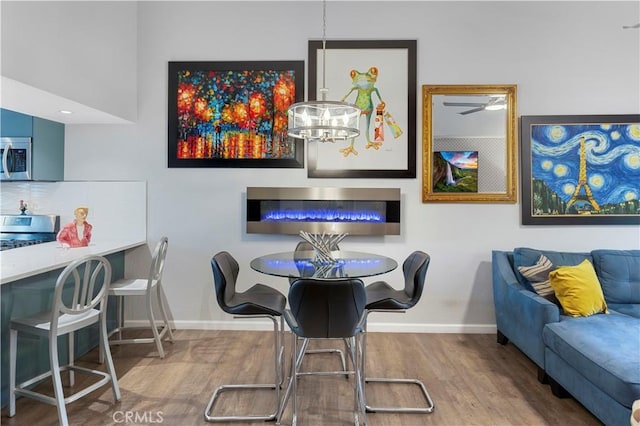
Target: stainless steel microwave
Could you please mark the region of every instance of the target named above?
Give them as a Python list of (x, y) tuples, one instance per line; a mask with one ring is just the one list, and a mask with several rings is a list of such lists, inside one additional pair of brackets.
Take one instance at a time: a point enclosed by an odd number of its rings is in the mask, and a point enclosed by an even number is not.
[(31, 138), (25, 137), (2, 137), (0, 140), (0, 155), (2, 159), (0, 166), (0, 180), (4, 181), (19, 180), (32, 180), (32, 142)]

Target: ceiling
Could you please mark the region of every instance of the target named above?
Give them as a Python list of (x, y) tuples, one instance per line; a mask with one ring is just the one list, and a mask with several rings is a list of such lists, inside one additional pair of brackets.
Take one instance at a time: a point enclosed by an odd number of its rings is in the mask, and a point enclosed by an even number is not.
[[(63, 97), (36, 88), (6, 77), (2, 76), (0, 83), (0, 107), (10, 110), (66, 124), (132, 124), (127, 120), (87, 106)], [(66, 114), (61, 112), (63, 110), (72, 112)]]

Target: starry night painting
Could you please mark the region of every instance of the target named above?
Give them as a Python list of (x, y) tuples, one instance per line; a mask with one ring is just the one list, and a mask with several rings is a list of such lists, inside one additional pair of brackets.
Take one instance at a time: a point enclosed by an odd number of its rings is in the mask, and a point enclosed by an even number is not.
[(303, 61), (279, 62), (169, 62), (169, 167), (303, 167), (303, 145), (287, 135), (287, 110), (288, 106), (303, 99)]
[[(619, 220), (595, 220), (590, 223), (640, 223), (640, 143), (640, 124), (639, 119), (586, 122), (547, 122), (543, 119), (536, 123), (528, 123), (533, 117), (522, 117), (523, 142), (523, 157), (527, 157), (527, 163), (523, 162), (523, 172), (530, 171), (530, 181), (526, 182), (527, 177), (523, 175), (523, 192), (526, 196), (523, 202), (532, 218), (618, 218)], [(553, 223), (545, 220), (529, 224)], [(523, 207), (523, 223), (527, 224), (525, 220), (525, 211)], [(579, 219), (571, 223), (581, 223)], [(529, 146), (525, 148), (525, 141)]]

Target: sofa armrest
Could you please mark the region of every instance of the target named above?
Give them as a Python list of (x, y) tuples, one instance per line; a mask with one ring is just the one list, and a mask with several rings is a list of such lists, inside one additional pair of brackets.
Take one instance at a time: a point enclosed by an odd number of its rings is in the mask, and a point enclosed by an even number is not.
[(511, 253), (502, 251), (492, 251), (493, 290), (497, 330), (520, 349), (540, 367), (544, 370), (544, 344), (542, 338), (542, 331), (546, 323), (559, 322), (560, 310), (556, 305), (544, 298), (524, 288), (518, 281), (514, 273)]

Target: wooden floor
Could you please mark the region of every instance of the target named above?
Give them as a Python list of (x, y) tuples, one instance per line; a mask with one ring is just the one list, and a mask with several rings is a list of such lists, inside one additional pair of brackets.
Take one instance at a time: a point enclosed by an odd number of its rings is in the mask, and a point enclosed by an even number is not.
[[(559, 399), (553, 396), (548, 386), (537, 382), (535, 365), (511, 344), (504, 346), (497, 344), (494, 335), (369, 333), (368, 376), (416, 377), (424, 381), (436, 406), (432, 415), (369, 413), (367, 419), (370, 426), (398, 425), (599, 425), (599, 421), (573, 399)], [(224, 383), (266, 382), (270, 379), (272, 342), (270, 332), (180, 330), (175, 333), (175, 343), (165, 343), (167, 354), (164, 360), (158, 358), (153, 345), (129, 345), (112, 348), (122, 396), (120, 403), (114, 403), (111, 387), (104, 387), (67, 406), (69, 421), (76, 425), (118, 425), (127, 424), (204, 425), (204, 409), (215, 387)], [(353, 394), (350, 381), (342, 377), (311, 376), (300, 379), (299, 425), (352, 425)], [(17, 414), (9, 419), (4, 408), (0, 422), (6, 425), (57, 425), (56, 408), (23, 397), (17, 401)], [(386, 400), (418, 405), (420, 398), (413, 386), (400, 388), (372, 383), (366, 387), (370, 406)], [(220, 408), (234, 410), (268, 410), (274, 398), (268, 391), (258, 391), (241, 398), (226, 392)], [(307, 369), (339, 368), (336, 355), (308, 355), (304, 364)], [(79, 364), (94, 366), (98, 357), (96, 349), (81, 359)], [(282, 424), (291, 424), (290, 405)], [(325, 342), (314, 342), (314, 347), (327, 346)], [(234, 424), (260, 424), (264, 422)]]

